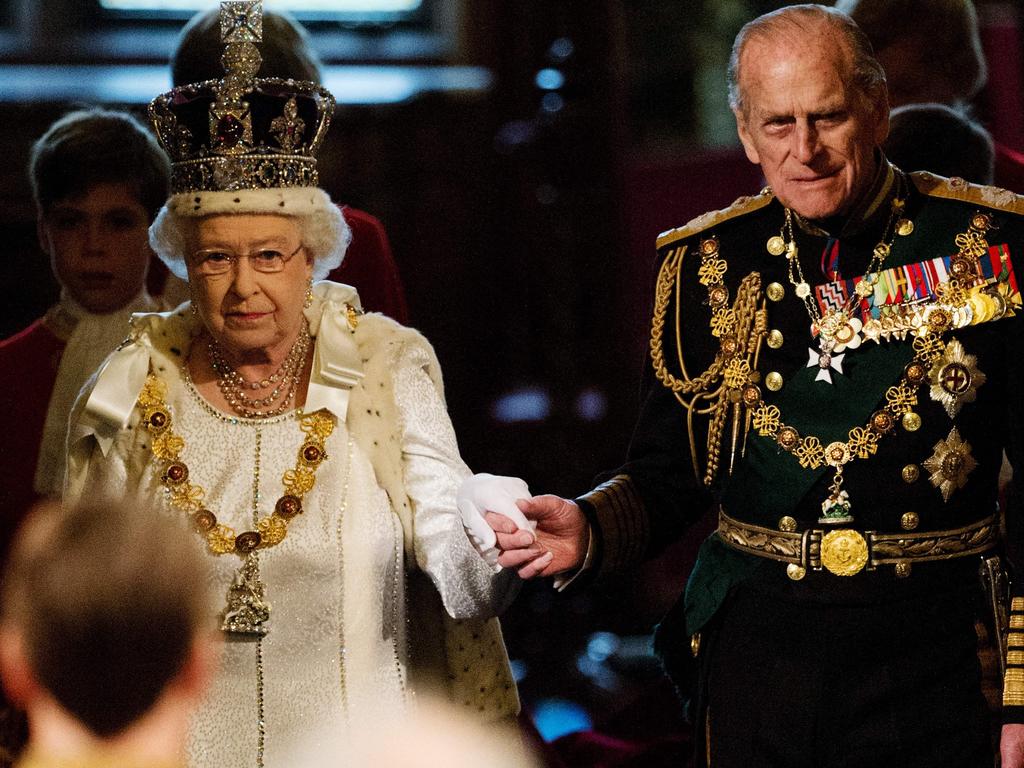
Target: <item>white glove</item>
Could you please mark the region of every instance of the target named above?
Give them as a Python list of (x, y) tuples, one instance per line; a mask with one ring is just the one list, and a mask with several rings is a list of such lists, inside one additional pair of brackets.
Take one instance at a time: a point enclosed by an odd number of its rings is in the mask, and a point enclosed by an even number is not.
[(488, 511), (503, 515), (513, 521), (519, 529), (534, 531), (535, 523), (527, 520), (515, 503), (516, 499), (526, 499), (531, 497), (527, 484), (520, 478), (479, 473), (465, 479), (457, 494), (457, 504), (466, 532), (477, 551), (498, 572), (501, 568), (497, 563), (499, 552), (496, 546), (496, 533), (484, 519), (484, 514)]

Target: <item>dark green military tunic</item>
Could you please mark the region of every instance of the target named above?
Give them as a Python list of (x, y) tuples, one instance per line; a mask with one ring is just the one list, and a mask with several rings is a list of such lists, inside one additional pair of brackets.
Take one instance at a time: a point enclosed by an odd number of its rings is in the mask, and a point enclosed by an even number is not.
[[(664, 548), (712, 505), (741, 522), (777, 530), (791, 517), (798, 530), (839, 528), (893, 533), (957, 530), (997, 513), (998, 477), (1004, 449), (1015, 468), (1020, 468), (1024, 396), (1024, 315), (1010, 312), (1002, 318), (943, 332), (948, 348), (954, 338), (973, 360), (974, 386), (954, 417), (931, 394), (933, 381), (925, 380), (916, 393), (913, 415), (879, 438), (873, 455), (844, 464), (843, 476), (854, 522), (828, 527), (818, 522), (835, 473), (833, 467), (806, 468), (772, 436), (763, 436), (751, 426), (742, 407), (737, 440), (732, 435), (732, 405), (721, 439), (707, 446), (708, 417), (699, 412), (713, 400), (678, 398), (650, 366), (645, 374), (645, 399), (626, 463), (610, 480), (579, 500), (596, 533), (597, 566), (603, 573), (621, 569)], [(773, 344), (761, 343), (754, 376), (767, 406), (777, 406), (782, 422), (826, 444), (847, 441), (850, 429), (867, 426), (873, 413), (886, 408), (886, 392), (899, 382), (914, 353), (911, 336), (864, 342), (845, 353), (841, 374), (830, 368), (831, 383), (816, 380), (820, 367), (808, 364), (818, 343), (811, 333), (811, 319), (789, 278), (786, 255), (772, 255), (765, 245), (784, 228), (785, 208), (767, 190), (659, 237), (659, 259), (681, 259), (680, 273), (664, 314), (664, 329), (652, 346), (661, 352), (667, 374), (677, 380), (698, 377), (720, 353), (720, 340), (711, 334), (708, 287), (699, 280), (702, 242), (713, 240), (728, 268), (723, 281), (733, 302), (743, 277), (758, 272), (762, 290), (775, 283), (761, 303)], [(813, 223), (796, 220), (792, 230), (805, 280), (814, 287), (832, 279), (822, 269), (836, 266), (845, 280), (863, 275), (875, 249), (893, 223), (890, 202), (895, 195), (906, 201), (899, 219), (908, 221), (893, 238), (881, 270), (957, 255), (959, 240), (979, 212), (988, 215), (987, 242), (1024, 270), (1024, 200), (1007, 192), (923, 174), (903, 175), (883, 160), (871, 190), (857, 210), (844, 219)], [(809, 567), (797, 581), (785, 564), (727, 547), (716, 533), (703, 546), (682, 606), (666, 624), (661, 647), (689, 653), (690, 636), (701, 632), (740, 585), (788, 604), (821, 606), (825, 622), (830, 606), (886, 606), (903, 614), (939, 594), (958, 595), (977, 586), (978, 556), (903, 565), (867, 567), (848, 577)], [(954, 428), (971, 471), (931, 472), (955, 443)], [(717, 456), (718, 469), (710, 483), (704, 483), (707, 466)]]

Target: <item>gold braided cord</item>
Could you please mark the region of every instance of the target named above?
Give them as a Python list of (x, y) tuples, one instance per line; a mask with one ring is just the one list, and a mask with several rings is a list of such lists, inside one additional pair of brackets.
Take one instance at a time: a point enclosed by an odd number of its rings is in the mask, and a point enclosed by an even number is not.
[(684, 381), (672, 375), (667, 369), (664, 361), (663, 340), (665, 317), (674, 286), (681, 278), (681, 266), (687, 246), (683, 246), (672, 251), (662, 264), (659, 273), (657, 282), (651, 332), (650, 350), (656, 377), (665, 386), (675, 393), (683, 392), (687, 394), (692, 394), (706, 391), (720, 372), (723, 361), (718, 357), (706, 371), (696, 378), (691, 380), (683, 370)]
[[(680, 342), (678, 286), (681, 282), (681, 264), (687, 247), (683, 246), (672, 251), (662, 264), (658, 276), (649, 347), (656, 378), (674, 393), (697, 394), (707, 393), (723, 369), (730, 356), (720, 353), (704, 372), (693, 379), (687, 375)], [(755, 272), (746, 276), (741, 283), (731, 313), (735, 323), (735, 335), (738, 346), (737, 353), (741, 354), (754, 345), (759, 333), (766, 329), (766, 319), (757, 310), (761, 284), (760, 275)], [(677, 319), (677, 352), (683, 379), (679, 379), (669, 372), (664, 360), (663, 339), (665, 318), (674, 287), (677, 293), (676, 307)]]
[(716, 403), (712, 418), (708, 426), (707, 453), (707, 462), (704, 477), (705, 485), (710, 486), (717, 474), (720, 465), (721, 443), (730, 403), (727, 397), (719, 397)]
[[(723, 281), (728, 264), (718, 257), (718, 240), (711, 238), (700, 243), (702, 261), (698, 273), (698, 280), (717, 296), (712, 300), (711, 333), (720, 339), (721, 347), (709, 367), (697, 377), (691, 378), (687, 371), (681, 343), (681, 305), (682, 263), (688, 247), (682, 246), (671, 250), (661, 265), (657, 282), (651, 330), (650, 350), (656, 378), (670, 390), (687, 412), (687, 428), (695, 476), (709, 486), (717, 475), (721, 462), (722, 441), (731, 407), (738, 402), (737, 391), (750, 379), (752, 358), (756, 359), (767, 325), (759, 273), (751, 273), (741, 280), (734, 303), (727, 307), (728, 292)], [(664, 356), (664, 335), (665, 319), (674, 293), (675, 304), (676, 349), (681, 379), (668, 371)], [(708, 417), (706, 447), (706, 471), (700, 472), (694, 418), (695, 414)]]

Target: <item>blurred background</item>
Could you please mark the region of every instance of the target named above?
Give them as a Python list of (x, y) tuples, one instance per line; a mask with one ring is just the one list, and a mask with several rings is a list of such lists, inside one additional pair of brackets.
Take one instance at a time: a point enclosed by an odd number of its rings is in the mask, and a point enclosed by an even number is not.
[[(309, 30), (339, 105), (320, 163), (322, 183), (336, 201), (359, 207), (384, 221), (405, 286), (412, 321), (434, 344), (444, 367), (449, 405), (466, 461), (476, 470), (523, 476), (535, 493), (580, 494), (599, 470), (614, 468), (624, 456), (636, 411), (654, 269), (654, 238), (660, 232), (761, 188), (760, 173), (742, 157), (726, 102), (724, 72), (731, 41), (743, 22), (787, 3), (739, 0), (265, 0), (266, 7), (292, 12)], [(209, 0), (0, 0), (0, 237), (5, 269), (0, 285), (0, 338), (9, 335), (45, 312), (58, 290), (36, 243), (34, 213), (25, 171), (29, 145), (53, 120), (76, 105), (103, 104), (143, 113), (146, 102), (170, 86), (168, 62), (179, 30), (193, 12), (215, 5)], [(530, 585), (504, 622), (526, 704), (544, 738), (591, 726), (631, 739), (655, 737), (683, 728), (647, 645), (650, 630), (683, 586), (701, 530), (627, 581), (560, 597), (547, 585)], [(974, 106), (976, 116), (1005, 146), (1024, 151), (1024, 72), (1020, 5), (978, 0), (990, 75), (988, 85)]]

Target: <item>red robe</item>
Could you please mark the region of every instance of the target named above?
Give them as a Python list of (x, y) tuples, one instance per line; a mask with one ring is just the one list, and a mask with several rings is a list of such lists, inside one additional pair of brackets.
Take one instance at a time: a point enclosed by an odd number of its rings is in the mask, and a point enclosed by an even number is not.
[(48, 407), (65, 343), (46, 324), (43, 319), (38, 319), (25, 329), (0, 343), (0, 368), (7, 382), (2, 390), (5, 435), (3, 459), (0, 463), (0, 513), (3, 517), (0, 527), (0, 558), (5, 554), (16, 527), (29, 507), (38, 497), (32, 486)]
[(381, 312), (404, 325), (408, 325), (408, 311), (404, 291), (399, 274), (384, 227), (378, 219), (363, 211), (346, 206), (341, 206), (344, 216), (352, 231), (352, 239), (341, 266), (331, 272), (328, 279), (354, 286), (357, 290), (364, 310)]

